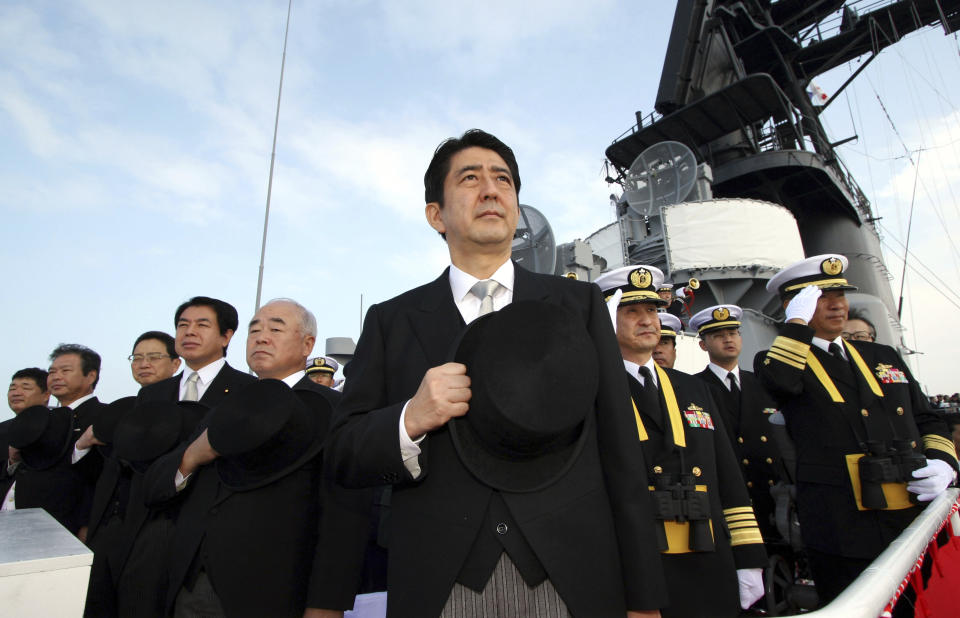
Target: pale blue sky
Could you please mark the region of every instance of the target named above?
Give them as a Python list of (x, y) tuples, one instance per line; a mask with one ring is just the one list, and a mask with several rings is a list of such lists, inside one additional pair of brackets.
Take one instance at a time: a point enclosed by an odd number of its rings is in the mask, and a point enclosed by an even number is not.
[[(47, 366), (47, 354), (58, 342), (84, 342), (105, 358), (98, 394), (105, 401), (136, 392), (126, 359), (136, 335), (152, 328), (172, 332), (173, 311), (181, 301), (198, 293), (223, 298), (238, 307), (242, 326), (253, 312), (286, 2), (51, 2), (6, 2), (0, 5), (0, 162), (0, 273), (5, 281), (2, 314), (11, 331), (0, 374), (8, 376), (21, 366)], [(437, 142), (473, 126), (490, 130), (516, 149), (523, 181), (521, 199), (549, 217), (559, 242), (585, 237), (613, 219), (602, 169), (604, 148), (633, 123), (635, 110), (651, 111), (674, 8), (667, 3), (614, 0), (489, 1), (479, 5), (446, 1), (294, 0), (280, 123), (263, 297), (292, 296), (317, 313), (321, 338), (359, 335), (362, 294), (365, 307), (434, 278), (447, 262), (445, 245), (423, 220), (422, 174)], [(877, 91), (909, 148), (942, 146), (923, 154), (912, 249), (956, 291), (960, 285), (956, 250), (942, 230), (957, 231), (958, 116), (960, 65), (957, 40), (930, 29), (883, 53), (825, 116), (834, 140), (858, 132), (861, 140), (842, 149), (845, 160), (880, 213), (893, 238), (904, 239), (914, 174), (878, 105)], [(908, 279), (916, 315), (904, 320), (923, 352), (917, 371), (934, 392), (960, 390), (949, 360), (957, 337), (944, 324), (960, 314), (919, 278)], [(231, 364), (245, 370), (243, 326), (228, 353)], [(851, 70), (844, 67), (818, 81), (829, 94)], [(887, 265), (899, 278), (900, 262), (891, 256)]]

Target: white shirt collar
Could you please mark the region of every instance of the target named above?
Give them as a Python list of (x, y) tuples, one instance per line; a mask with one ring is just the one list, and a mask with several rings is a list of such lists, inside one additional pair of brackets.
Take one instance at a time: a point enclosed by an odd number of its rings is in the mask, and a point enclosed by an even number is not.
[[(481, 280), (451, 264), (449, 274), (450, 283), (453, 296), (455, 302), (459, 303), (466, 298), (474, 284)], [(512, 292), (514, 287), (515, 274), (514, 265), (511, 259), (507, 259), (493, 274), (490, 279), (497, 281), (501, 286)]]
[[(204, 385), (208, 385), (217, 375), (226, 363), (226, 357), (221, 358), (197, 370), (199, 381)], [(181, 375), (181, 387), (184, 387), (187, 379), (194, 370), (186, 366)]]
[[(480, 309), (481, 299), (470, 293), (471, 288), (480, 280), (451, 264), (449, 271), (449, 281), (454, 302), (465, 323), (469, 324), (477, 317)], [(499, 310), (512, 302), (515, 276), (515, 271), (513, 261), (509, 259), (493, 273), (490, 278), (501, 285), (493, 294), (493, 310)]]
[(846, 350), (843, 344), (842, 336), (839, 336), (831, 341), (814, 336), (811, 343), (825, 352), (830, 353), (829, 346), (830, 344), (835, 343), (839, 346), (844, 357), (847, 358)]
[(304, 370), (300, 370), (281, 380), (290, 387), (292, 388), (306, 375)]
[(62, 407), (66, 407), (74, 410), (81, 405), (87, 401), (95, 397), (94, 392), (79, 398), (66, 406), (60, 406)]
[[(640, 365), (631, 361), (624, 359), (623, 362), (625, 368), (628, 373), (642, 383), (640, 374), (639, 373)], [(655, 386), (658, 386), (658, 376), (655, 362), (652, 357), (644, 364), (650, 371)]]
[(708, 362), (708, 367), (720, 380), (729, 391), (730, 389), (730, 383), (727, 377), (728, 373), (731, 371), (735, 374), (738, 386), (742, 388), (741, 382), (741, 378), (738, 366), (735, 366), (732, 370), (727, 370), (712, 362)]

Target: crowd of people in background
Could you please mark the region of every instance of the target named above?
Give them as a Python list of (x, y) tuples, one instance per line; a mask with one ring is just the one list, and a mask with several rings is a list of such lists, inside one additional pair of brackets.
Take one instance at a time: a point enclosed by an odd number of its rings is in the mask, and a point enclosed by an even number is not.
[[(369, 309), (354, 358), (345, 366), (345, 383), (337, 383), (338, 360), (312, 354), (317, 337), (316, 317), (292, 298), (266, 302), (246, 323), (246, 373), (228, 365), (225, 352), (242, 325), (235, 307), (220, 299), (196, 295), (173, 311), (174, 335), (152, 329), (135, 338), (128, 361), (140, 391), (108, 404), (97, 400), (101, 356), (85, 345), (63, 343), (51, 352), (48, 369), (26, 368), (13, 374), (7, 397), (15, 418), (0, 424), (2, 512), (41, 507), (95, 551), (84, 613), (88, 616), (417, 616), (733, 616), (763, 601), (768, 554), (796, 549), (790, 530), (803, 530), (804, 573), (814, 579), (821, 606), (838, 596), (930, 501), (956, 482), (958, 465), (950, 398), (925, 396), (895, 348), (875, 343), (877, 331), (866, 314), (849, 311), (844, 255), (816, 255), (781, 269), (766, 286), (781, 301), (785, 319), (773, 344), (741, 368), (743, 310), (732, 303), (705, 307), (687, 319), (710, 363), (695, 376), (673, 369), (681, 318), (668, 312), (677, 302), (658, 267), (640, 264), (611, 269), (592, 283), (530, 272), (511, 260), (521, 178), (512, 150), (491, 134), (475, 129), (439, 145), (424, 178), (427, 221), (448, 245), (452, 265), (436, 280)], [(894, 615), (911, 615), (908, 594)]]

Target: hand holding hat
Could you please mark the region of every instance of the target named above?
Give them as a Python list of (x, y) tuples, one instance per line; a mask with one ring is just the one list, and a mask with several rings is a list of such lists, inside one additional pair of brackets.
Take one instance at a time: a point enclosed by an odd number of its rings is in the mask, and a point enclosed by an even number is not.
[(212, 447), (209, 441), (207, 428), (186, 448), (179, 469), (184, 478), (202, 466), (210, 463), (216, 459), (219, 455)]
[(785, 315), (788, 322), (794, 319), (802, 320), (805, 323), (809, 323), (813, 316), (816, 310), (818, 300), (823, 291), (818, 287), (813, 285), (809, 285), (805, 287), (790, 301), (785, 309)]
[(912, 474), (915, 479), (907, 484), (907, 491), (917, 494), (917, 500), (923, 502), (931, 501), (938, 495), (943, 492), (956, 477), (956, 473), (952, 466), (942, 460), (936, 459), (927, 459), (927, 466), (913, 471)]
[(416, 393), (407, 405), (404, 421), (405, 428), (409, 436), (414, 440), (427, 433), (444, 425), (452, 418), (465, 415), (469, 408), (469, 401), (471, 397), (470, 380), (466, 373), (466, 365), (451, 362), (432, 368), (426, 372)]
[(94, 433), (94, 425), (89, 425), (82, 435), (77, 441), (75, 445), (77, 450), (83, 450), (88, 449), (95, 445), (105, 445), (105, 443), (97, 438)]

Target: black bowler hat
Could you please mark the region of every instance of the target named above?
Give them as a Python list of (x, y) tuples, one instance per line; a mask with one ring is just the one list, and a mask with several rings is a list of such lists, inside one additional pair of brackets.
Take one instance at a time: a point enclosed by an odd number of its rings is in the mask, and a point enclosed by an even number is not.
[(202, 403), (187, 401), (150, 401), (138, 404), (129, 413), (122, 416), (117, 423), (114, 433), (113, 449), (117, 457), (131, 464), (134, 469), (144, 471), (155, 459), (172, 450), (180, 443), (188, 438), (209, 408)]
[(62, 408), (50, 409), (41, 405), (28, 407), (13, 419), (8, 430), (9, 444), (20, 451), (21, 459), (27, 467), (36, 470), (43, 470), (54, 466), (64, 458), (72, 442), (73, 428), (73, 416), (71, 408)]
[(321, 396), (311, 391), (295, 391), (280, 380), (264, 379), (243, 388), (226, 398), (210, 412), (208, 419), (208, 437), (211, 447), (219, 454), (215, 466), (221, 481), (225, 486), (238, 491), (254, 489), (271, 483), (300, 467), (319, 452), (321, 444), (322, 414), (330, 415), (330, 404)]
[(109, 444), (113, 443), (115, 429), (119, 420), (135, 407), (136, 396), (130, 396), (121, 398), (109, 404), (100, 410), (96, 418), (93, 423), (93, 432), (95, 437), (102, 442)]
[(520, 301), (477, 319), (468, 326), (455, 346), (453, 361), (464, 364), (471, 381), (471, 397), (467, 414), (453, 419), (449, 424), (452, 439), (461, 461), (482, 482), (498, 490), (513, 492), (538, 491), (562, 477), (577, 459), (586, 440), (593, 417), (599, 379), (595, 347), (581, 319), (564, 307), (540, 301)]

